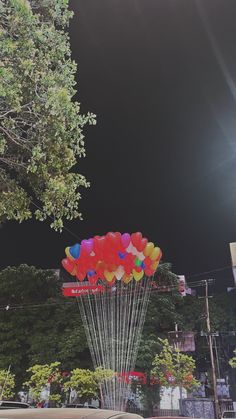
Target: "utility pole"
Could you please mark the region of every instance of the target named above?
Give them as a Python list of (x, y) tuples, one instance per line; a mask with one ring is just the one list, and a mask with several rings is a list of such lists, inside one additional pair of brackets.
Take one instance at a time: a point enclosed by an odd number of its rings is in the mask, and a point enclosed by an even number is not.
[(211, 363), (212, 371), (212, 378), (214, 397), (214, 402), (216, 419), (220, 419), (220, 411), (218, 398), (217, 391), (216, 372), (215, 367), (215, 363), (213, 349), (213, 344), (211, 330), (210, 318), (209, 309), (209, 303), (208, 298), (209, 300), (208, 289), (208, 282), (209, 281), (205, 280), (205, 298), (206, 316), (207, 330), (207, 334), (209, 341), (209, 346)]

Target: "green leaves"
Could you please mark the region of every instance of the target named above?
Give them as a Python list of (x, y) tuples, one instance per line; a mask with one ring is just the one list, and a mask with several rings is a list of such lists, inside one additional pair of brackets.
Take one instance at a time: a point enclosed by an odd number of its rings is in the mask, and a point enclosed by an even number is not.
[[(232, 368), (236, 368), (236, 356), (232, 358), (231, 358), (229, 362), (229, 364)], [(235, 355), (236, 353), (236, 348), (234, 351)]]
[[(54, 383), (59, 384), (62, 382), (62, 378), (60, 368), (60, 362), (52, 362), (54, 363), (41, 365), (39, 364), (35, 365), (27, 370), (30, 375), (29, 380), (24, 383), (24, 386), (29, 389), (31, 389), (31, 393), (33, 394), (34, 399), (38, 401), (42, 401), (41, 394), (44, 388), (50, 383)], [(60, 394), (54, 394), (56, 393), (50, 395), (50, 400), (60, 402), (61, 398)]]
[(67, 392), (70, 388), (76, 390), (78, 398), (83, 402), (90, 398), (99, 398), (99, 393), (100, 385), (107, 380), (111, 380), (114, 376), (114, 372), (110, 370), (106, 370), (100, 367), (95, 370), (96, 371), (91, 371), (87, 369), (75, 368), (71, 373), (70, 379), (66, 383), (65, 381), (64, 387)]
[[(76, 302), (69, 302), (61, 296), (61, 283), (54, 271), (37, 269), (26, 265), (22, 265), (18, 267), (9, 267), (0, 272), (0, 357), (0, 369), (6, 369), (12, 364), (12, 371), (16, 377), (16, 385), (18, 389), (22, 389), (22, 382), (26, 380), (25, 371), (33, 365), (38, 364), (50, 364), (55, 361), (61, 362), (62, 370), (71, 370), (77, 366), (77, 360), (81, 358), (80, 365), (85, 368), (90, 367), (91, 363), (84, 330)], [(9, 310), (4, 309), (9, 305)]]
[(190, 356), (182, 353), (177, 349), (174, 348), (169, 344), (167, 339), (158, 339), (162, 345), (162, 349), (160, 353), (156, 355), (153, 361), (153, 365), (152, 374), (159, 379), (160, 385), (168, 387), (174, 387), (179, 386), (183, 388), (189, 389), (198, 385), (198, 381), (194, 378), (193, 374), (195, 367), (195, 363), (194, 359)]
[(14, 395), (15, 380), (14, 379), (15, 376), (7, 370), (1, 370), (0, 368), (0, 400), (6, 400), (11, 399)]
[[(22, 221), (34, 216), (41, 221), (52, 218), (51, 227), (61, 231), (65, 219), (70, 220), (77, 218), (82, 219), (81, 213), (78, 209), (81, 197), (80, 188), (90, 186), (84, 177), (73, 170), (78, 158), (85, 157), (85, 151), (83, 129), (85, 125), (94, 125), (96, 122), (94, 114), (81, 115), (79, 102), (74, 101), (76, 64), (72, 61), (68, 35), (63, 28), (68, 26), (71, 13), (68, 9), (68, 0), (7, 0), (1, 5), (2, 11), (0, 18), (0, 74), (1, 78), (0, 89), (0, 172), (1, 181), (0, 199), (3, 203), (0, 207), (0, 219), (12, 219)], [(35, 200), (40, 209), (35, 209), (33, 204)], [(16, 192), (16, 199), (11, 199)]]

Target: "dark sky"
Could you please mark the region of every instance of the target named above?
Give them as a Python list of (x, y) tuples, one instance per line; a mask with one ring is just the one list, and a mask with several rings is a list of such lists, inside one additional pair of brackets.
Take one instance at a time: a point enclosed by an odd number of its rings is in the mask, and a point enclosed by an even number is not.
[[(81, 239), (111, 231), (140, 231), (163, 249), (164, 259), (173, 263), (174, 272), (181, 274), (194, 274), (231, 264), (228, 243), (236, 240), (236, 88), (236, 0), (230, 0), (75, 0), (71, 0), (70, 4), (75, 13), (70, 29), (73, 57), (78, 63), (78, 99), (81, 103), (83, 112), (91, 111), (97, 114), (97, 126), (87, 129), (87, 158), (79, 162), (79, 169), (91, 182), (91, 189), (82, 192), (81, 210), (84, 215), (84, 221), (65, 225)], [(23, 262), (41, 267), (59, 267), (65, 246), (75, 243), (76, 239), (67, 231), (60, 234), (51, 231), (48, 225), (30, 221), (19, 226), (13, 222), (4, 225), (0, 231), (1, 265), (18, 264)]]

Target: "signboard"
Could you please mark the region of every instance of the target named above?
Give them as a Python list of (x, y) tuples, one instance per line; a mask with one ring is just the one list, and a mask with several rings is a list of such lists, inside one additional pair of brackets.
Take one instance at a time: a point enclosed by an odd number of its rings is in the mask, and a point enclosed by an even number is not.
[(231, 258), (232, 264), (232, 268), (234, 279), (235, 287), (236, 285), (236, 242), (233, 242), (229, 244), (230, 248)]
[(178, 275), (179, 280), (178, 283), (178, 287), (179, 293), (180, 293), (182, 297), (186, 296), (186, 285), (185, 276), (183, 275)]
[(105, 289), (103, 285), (82, 285), (74, 283), (64, 283), (63, 285), (62, 292), (65, 297), (78, 297), (82, 295), (95, 294), (99, 293), (104, 292)]

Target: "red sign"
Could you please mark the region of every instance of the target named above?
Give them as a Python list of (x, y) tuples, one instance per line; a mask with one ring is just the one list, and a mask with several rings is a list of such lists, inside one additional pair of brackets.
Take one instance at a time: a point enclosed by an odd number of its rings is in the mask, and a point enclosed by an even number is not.
[(67, 284), (63, 284), (62, 292), (65, 297), (78, 297), (82, 295), (95, 294), (104, 292), (105, 289), (104, 286), (100, 285), (79, 285), (67, 286)]
[(127, 383), (127, 384), (131, 384), (133, 382), (138, 382), (136, 383), (145, 385), (147, 382), (146, 374), (141, 372), (129, 371), (131, 372), (122, 373), (118, 373), (118, 377)]

